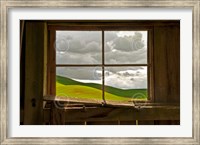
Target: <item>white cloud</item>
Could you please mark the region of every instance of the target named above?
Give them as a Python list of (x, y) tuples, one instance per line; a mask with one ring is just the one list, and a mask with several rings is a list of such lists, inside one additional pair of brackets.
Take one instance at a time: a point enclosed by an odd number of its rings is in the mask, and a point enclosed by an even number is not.
[(120, 71), (113, 73), (105, 78), (105, 84), (109, 86), (115, 87), (123, 89), (130, 89), (143, 88), (147, 88), (147, 69), (145, 68), (141, 69), (133, 70)]
[(146, 64), (147, 62), (147, 49), (145, 48), (141, 49), (140, 49), (136, 51), (131, 51), (127, 52), (118, 50), (107, 52), (105, 52), (105, 62), (108, 64), (113, 64), (111, 63), (116, 64)]
[(99, 53), (99, 55), (95, 54), (86, 54), (76, 53), (68, 52), (64, 54), (57, 54), (56, 61), (57, 64), (100, 64), (101, 62), (101, 58), (103, 57), (101, 57)]
[[(98, 30), (97, 32), (89, 31), (84, 32), (82, 31), (58, 31), (57, 34), (57, 44), (58, 42), (56, 51), (58, 52), (56, 56), (57, 60), (55, 61), (59, 64), (61, 63), (72, 64), (93, 64), (97, 63), (97, 64), (101, 63), (102, 54), (101, 47), (102, 49), (101, 42), (101, 34)], [(131, 35), (128, 33), (135, 34), (135, 32), (116, 31), (110, 31), (106, 33), (106, 37), (110, 41), (106, 41), (105, 52), (105, 62), (109, 64), (132, 64), (139, 64), (139, 63), (143, 64), (147, 63), (147, 48), (145, 47), (138, 49), (134, 49), (130, 47), (128, 47), (129, 43), (129, 41), (128, 44), (121, 45), (127, 47), (127, 50), (123, 48), (120, 47), (116, 49), (113, 48), (113, 41), (117, 41), (117, 35), (115, 34), (121, 33), (120, 35), (122, 36)], [(141, 32), (144, 38), (146, 38), (147, 33), (142, 31), (143, 32)], [(146, 40), (144, 40), (144, 44), (146, 45)], [(121, 41), (117, 43), (121, 44)], [(59, 51), (61, 52), (63, 53), (59, 53)]]
[(99, 73), (101, 70), (101, 68), (97, 67), (57, 67), (56, 71), (56, 75), (67, 77), (73, 79), (88, 80), (101, 80), (101, 74)]
[[(145, 67), (138, 67), (132, 68), (122, 67), (112, 68), (114, 67), (110, 67), (106, 69), (105, 74), (105, 85), (106, 85), (123, 89), (130, 89), (143, 88), (147, 88), (147, 68)], [(63, 67), (61, 68), (57, 68), (57, 75), (59, 75), (83, 82), (88, 83), (88, 82), (97, 83), (101, 83), (102, 77), (101, 78), (102, 71), (100, 67), (92, 67), (94, 68), (86, 67), (82, 68), (72, 67), (71, 68), (67, 67)]]

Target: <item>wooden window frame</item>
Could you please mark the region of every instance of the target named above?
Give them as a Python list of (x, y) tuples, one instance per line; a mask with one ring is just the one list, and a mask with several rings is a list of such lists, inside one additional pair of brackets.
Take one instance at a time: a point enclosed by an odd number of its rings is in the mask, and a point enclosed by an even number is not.
[[(51, 20), (48, 24), (48, 44), (47, 65), (47, 94), (53, 96), (57, 95), (56, 94), (56, 67), (95, 67), (97, 66), (102, 67), (102, 79), (103, 77), (102, 86), (102, 99), (105, 103), (106, 99), (104, 93), (104, 67), (112, 67), (141, 66), (146, 66), (147, 68), (147, 84), (148, 96), (147, 100), (143, 101), (139, 101), (135, 100), (135, 102), (148, 102), (153, 103), (154, 101), (154, 82), (153, 84), (154, 79), (153, 66), (153, 28), (154, 30), (153, 24), (140, 21), (61, 21), (55, 22), (57, 21), (51, 22)], [(107, 31), (147, 31), (147, 63), (145, 64), (105, 64), (104, 61), (104, 45), (102, 45), (102, 63), (100, 64), (82, 64), (78, 65), (74, 64), (56, 64), (55, 40), (56, 38), (56, 31), (60, 31), (58, 30), (83, 31), (101, 31), (102, 33), (102, 44), (104, 44), (104, 32)]]

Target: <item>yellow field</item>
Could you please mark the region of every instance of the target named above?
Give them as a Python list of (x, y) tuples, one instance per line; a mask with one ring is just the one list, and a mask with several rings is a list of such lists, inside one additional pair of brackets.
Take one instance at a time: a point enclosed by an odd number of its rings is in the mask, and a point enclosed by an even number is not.
[[(86, 86), (78, 85), (64, 85), (57, 82), (56, 83), (56, 96), (68, 97), (73, 98), (83, 99), (98, 100), (102, 100), (102, 90)], [(118, 96), (105, 92), (106, 100), (115, 101), (127, 101), (131, 99), (129, 98), (127, 98)]]

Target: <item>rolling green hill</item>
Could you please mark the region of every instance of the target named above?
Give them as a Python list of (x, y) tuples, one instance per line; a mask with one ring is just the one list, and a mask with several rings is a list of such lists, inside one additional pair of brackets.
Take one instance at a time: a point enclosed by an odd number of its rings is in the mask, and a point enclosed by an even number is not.
[[(67, 94), (68, 96), (80, 98), (92, 98), (101, 99), (102, 93), (102, 85), (93, 83), (84, 83), (73, 80), (72, 79), (60, 76), (56, 76), (56, 93), (57, 95), (62, 94)], [(111, 100), (120, 100), (135, 99), (146, 100), (147, 98), (147, 89), (128, 89), (128, 90), (116, 88), (108, 86), (105, 86), (105, 98)]]
[[(97, 99), (98, 101), (102, 100), (102, 91), (99, 89), (94, 88), (86, 86), (78, 85), (64, 85), (57, 82), (56, 85), (56, 92), (57, 96), (67, 97), (71, 98), (80, 99), (87, 99), (91, 101), (92, 100), (96, 101)], [(105, 92), (106, 100), (115, 101), (126, 101), (131, 100), (125, 97), (122, 97), (118, 96)]]

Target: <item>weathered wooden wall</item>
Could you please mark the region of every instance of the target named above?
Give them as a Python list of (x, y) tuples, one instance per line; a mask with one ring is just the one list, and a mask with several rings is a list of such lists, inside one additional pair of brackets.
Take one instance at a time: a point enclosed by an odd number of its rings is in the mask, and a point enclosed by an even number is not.
[[(154, 100), (155, 102), (164, 103), (175, 103), (180, 104), (180, 25), (176, 24), (178, 25), (164, 26), (160, 26), (154, 27), (154, 77), (155, 75), (154, 82)], [(158, 120), (153, 123), (156, 125), (175, 124), (180, 124), (180, 113), (179, 116), (179, 120), (174, 121), (170, 120), (162, 121)]]
[(33, 22), (35, 23), (30, 22), (26, 22), (25, 29), (26, 30), (25, 35), (26, 35), (25, 40), (25, 78), (24, 82), (25, 86), (24, 91), (25, 92), (24, 99), (24, 119), (23, 124), (28, 125), (36, 125), (43, 124), (43, 72), (44, 52), (44, 23), (42, 22)]
[(154, 27), (154, 74), (155, 78), (154, 79), (154, 94), (155, 102), (174, 103), (180, 103), (180, 29), (179, 25), (174, 25), (170, 26), (158, 26)]
[[(89, 109), (85, 112), (80, 110), (59, 110), (53, 107), (51, 113), (49, 109), (43, 111), (43, 97), (44, 55), (45, 38), (44, 36), (45, 22), (29, 22), (25, 22), (25, 40), (24, 49), (22, 53), (24, 62), (22, 62), (21, 73), (21, 81), (25, 83), (21, 85), (22, 89), (19, 89), (24, 92), (20, 99), (24, 101), (24, 106), (22, 103), (21, 120), (22, 124), (44, 124), (42, 123), (50, 124), (89, 124), (137, 124), (141, 125), (146, 124), (155, 124), (159, 125), (166, 124), (180, 124), (180, 109), (166, 108), (148, 108), (138, 111), (134, 109), (126, 108), (122, 109), (118, 108), (103, 108)], [(154, 76), (153, 81), (154, 103), (171, 103), (180, 104), (180, 37), (179, 22), (168, 23), (161, 22), (156, 23), (152, 22), (146, 25), (153, 27), (153, 65), (153, 70)], [(105, 118), (100, 117), (103, 113), (107, 114)], [(123, 113), (117, 116), (121, 112)], [(94, 118), (96, 115), (96, 121)], [(120, 115), (121, 121), (119, 118)], [(24, 73), (24, 80), (23, 76)]]

